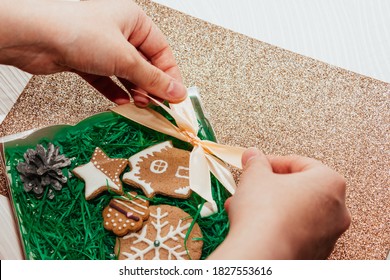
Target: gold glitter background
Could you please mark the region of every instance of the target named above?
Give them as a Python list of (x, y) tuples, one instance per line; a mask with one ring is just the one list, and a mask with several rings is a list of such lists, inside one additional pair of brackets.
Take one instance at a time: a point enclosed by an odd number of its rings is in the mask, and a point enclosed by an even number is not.
[[(390, 84), (373, 79), (314, 60), (218, 27), (157, 4), (142, 0), (138, 1), (166, 35), (177, 59), (186, 86), (198, 86), (207, 112), (221, 143), (246, 147), (256, 146), (268, 154), (299, 154), (319, 159), (345, 176), (347, 180), (347, 203), (352, 215), (352, 225), (338, 242), (330, 259), (385, 259), (390, 249), (390, 189), (389, 162)], [(0, 136), (6, 135), (38, 127), (62, 123), (75, 123), (92, 114), (106, 110), (113, 105), (74, 74), (62, 73), (48, 76), (34, 76), (5, 120), (0, 127)], [(3, 183), (2, 192), (6, 192)]]

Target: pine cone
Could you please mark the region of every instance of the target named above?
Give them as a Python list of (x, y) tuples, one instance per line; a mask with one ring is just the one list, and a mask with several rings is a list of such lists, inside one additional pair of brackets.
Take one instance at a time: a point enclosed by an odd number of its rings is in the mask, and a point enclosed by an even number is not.
[(37, 198), (41, 198), (43, 195), (46, 187), (51, 187), (48, 192), (48, 198), (53, 199), (55, 195), (53, 189), (58, 191), (62, 189), (62, 185), (67, 182), (67, 177), (62, 172), (62, 168), (69, 166), (72, 162), (63, 155), (59, 155), (59, 147), (55, 147), (52, 143), (49, 143), (47, 151), (43, 146), (39, 144), (36, 146), (36, 150), (28, 149), (24, 155), (25, 162), (22, 162), (17, 165), (17, 169), (20, 174), (21, 179), (24, 184), (24, 190), (27, 192), (33, 191)]

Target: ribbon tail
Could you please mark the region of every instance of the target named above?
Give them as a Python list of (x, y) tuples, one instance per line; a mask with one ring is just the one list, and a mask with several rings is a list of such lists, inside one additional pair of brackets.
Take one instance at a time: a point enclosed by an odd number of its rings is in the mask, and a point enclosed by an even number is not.
[(186, 142), (188, 141), (187, 137), (182, 134), (179, 129), (167, 120), (164, 116), (153, 110), (149, 108), (139, 108), (132, 103), (128, 103), (111, 108), (112, 111), (122, 116), (140, 124), (149, 128), (157, 131), (174, 137)]
[[(177, 111), (173, 110), (167, 106), (163, 103), (152, 97), (142, 92), (134, 90), (136, 92), (150, 99), (164, 110), (172, 117), (173, 117), (178, 127), (182, 130), (188, 131), (197, 136), (198, 126), (193, 126), (192, 121), (189, 119), (184, 115), (181, 113), (184, 113), (183, 109)], [(187, 99), (183, 102), (185, 102), (184, 106), (191, 106), (193, 112), (192, 102), (191, 104), (191, 102), (188, 96), (187, 95)], [(189, 109), (187, 108), (188, 109), (184, 109), (185, 110)]]
[(211, 155), (206, 154), (206, 158), (208, 162), (210, 170), (212, 173), (219, 181), (229, 192), (232, 196), (235, 192), (236, 188), (236, 184), (234, 179), (230, 171), (227, 167), (222, 161)]
[(204, 217), (211, 215), (217, 212), (218, 208), (212, 196), (210, 176), (210, 171), (208, 166), (207, 161), (203, 148), (199, 146), (195, 146), (193, 150), (190, 155), (189, 175), (190, 185), (191, 190), (192, 190), (207, 201), (203, 205), (200, 214), (203, 218)]
[(202, 140), (202, 145), (209, 150), (212, 154), (216, 156), (223, 161), (237, 168), (242, 169), (242, 165), (241, 161), (242, 155), (246, 149), (239, 147), (233, 147), (206, 140)]

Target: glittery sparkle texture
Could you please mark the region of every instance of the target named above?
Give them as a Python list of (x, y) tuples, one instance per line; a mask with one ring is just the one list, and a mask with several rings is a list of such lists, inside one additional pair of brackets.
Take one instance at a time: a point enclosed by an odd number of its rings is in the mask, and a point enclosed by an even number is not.
[[(220, 142), (231, 145), (256, 146), (270, 154), (299, 154), (319, 159), (344, 175), (348, 182), (347, 203), (353, 218), (351, 227), (337, 244), (331, 259), (385, 259), (390, 247), (390, 193), (389, 156), (390, 84), (366, 77), (308, 58), (215, 26), (148, 1), (138, 1), (166, 36), (172, 48), (187, 86), (196, 85), (201, 91), (203, 102)], [(15, 106), (0, 127), (0, 136), (56, 123), (74, 123), (94, 113), (105, 110), (112, 104), (90, 88), (74, 74), (60, 74), (49, 76), (34, 76)]]

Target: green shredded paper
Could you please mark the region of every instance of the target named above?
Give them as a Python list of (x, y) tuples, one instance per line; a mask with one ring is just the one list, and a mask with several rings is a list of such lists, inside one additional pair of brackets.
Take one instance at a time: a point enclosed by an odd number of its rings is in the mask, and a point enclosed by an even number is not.
[[(108, 112), (102, 114), (97, 118), (85, 121), (74, 127), (66, 127), (51, 137), (47, 138), (40, 138), (37, 142), (24, 145), (5, 145), (5, 156), (11, 183), (10, 190), (16, 214), (27, 259), (61, 260), (66, 259), (118, 259), (114, 249), (116, 237), (113, 233), (104, 229), (102, 211), (116, 194), (106, 192), (89, 201), (85, 199), (84, 191), (85, 183), (70, 172), (77, 166), (88, 163), (96, 147), (100, 147), (110, 158), (127, 158), (151, 146), (170, 139), (175, 147), (188, 150), (193, 149), (190, 145), (174, 138), (151, 130), (115, 114)], [(34, 149), (37, 143), (41, 144), (46, 148), (49, 142), (60, 147), (60, 153), (71, 159), (72, 164), (69, 168), (62, 170), (69, 179), (64, 185), (61, 191), (56, 191), (55, 197), (51, 200), (45, 195), (40, 199), (36, 198), (33, 193), (28, 193), (24, 190), (23, 185), (16, 167), (18, 163), (24, 161), (23, 155), (29, 147)], [(201, 259), (205, 259), (225, 238), (228, 232), (229, 222), (223, 204), (229, 195), (215, 177), (211, 176), (213, 196), (219, 208), (219, 212), (208, 217), (200, 217), (198, 205), (205, 201), (193, 192), (188, 200), (165, 197), (158, 195), (149, 200), (151, 205), (166, 204), (178, 207), (188, 213), (201, 228), (203, 236), (203, 250)], [(124, 191), (135, 191), (144, 198), (141, 190), (123, 184)], [(207, 134), (201, 133), (200, 138), (205, 139)], [(128, 166), (124, 172), (130, 171)], [(190, 235), (188, 231), (186, 238)]]

